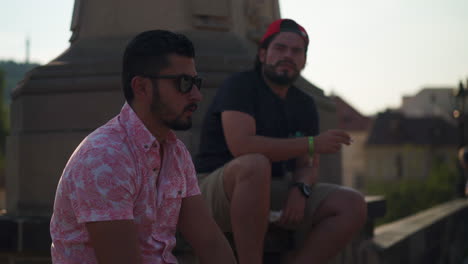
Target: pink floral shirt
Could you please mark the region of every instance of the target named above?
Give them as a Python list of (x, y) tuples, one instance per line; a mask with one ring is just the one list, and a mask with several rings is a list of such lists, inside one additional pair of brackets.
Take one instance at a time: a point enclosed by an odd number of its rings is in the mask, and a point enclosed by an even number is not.
[(162, 161), (159, 153), (160, 143), (146, 128), (128, 104), (124, 104), (120, 114), (85, 138), (72, 155), (65, 168), (58, 185), (50, 228), (52, 238), (51, 255), (54, 263), (75, 263), (80, 264), (97, 263), (85, 224), (87, 222), (118, 220), (132, 220), (136, 223), (143, 263), (178, 263), (171, 251), (175, 245), (175, 235), (182, 198), (200, 194), (193, 164), (189, 153), (182, 142), (171, 132), (163, 146), (164, 156)]

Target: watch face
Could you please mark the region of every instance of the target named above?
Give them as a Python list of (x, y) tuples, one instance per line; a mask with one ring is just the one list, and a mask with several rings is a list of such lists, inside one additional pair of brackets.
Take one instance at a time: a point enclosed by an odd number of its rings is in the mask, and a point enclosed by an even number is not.
[(303, 184), (302, 187), (302, 191), (305, 196), (308, 197), (310, 196), (311, 191), (310, 187), (305, 184)]
[(311, 196), (311, 191), (312, 191), (311, 187), (306, 184), (302, 182), (297, 182), (292, 185), (295, 186), (296, 186), (306, 198), (309, 198), (310, 194)]

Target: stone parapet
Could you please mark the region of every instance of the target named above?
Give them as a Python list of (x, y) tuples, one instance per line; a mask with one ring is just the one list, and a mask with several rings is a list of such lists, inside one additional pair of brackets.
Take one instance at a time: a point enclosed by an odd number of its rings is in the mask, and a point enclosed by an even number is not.
[[(5, 215), (0, 217), (0, 259), (0, 264), (39, 263), (50, 263), (50, 249), (51, 241), (49, 230), (50, 217), (14, 217)], [(358, 260), (365, 258), (364, 246), (371, 238), (375, 218), (383, 216), (385, 209), (385, 200), (381, 197), (366, 197), (369, 212), (366, 226), (355, 238), (346, 249), (334, 260), (333, 264), (339, 264), (343, 263), (352, 264), (365, 263)], [(289, 232), (275, 227), (271, 227), (267, 236), (265, 243), (265, 263), (272, 264), (277, 262), (282, 254), (293, 246)], [(182, 243), (179, 237), (177, 247), (174, 252), (177, 256), (181, 264), (192, 264), (197, 263), (188, 243)], [(227, 234), (230, 241), (232, 242), (231, 234)], [(352, 258), (354, 262), (350, 262)]]
[(468, 199), (458, 199), (434, 207), (416, 214), (388, 224), (380, 226), (375, 229), (375, 235), (369, 248), (369, 264), (413, 263), (431, 263), (460, 264), (468, 255)]

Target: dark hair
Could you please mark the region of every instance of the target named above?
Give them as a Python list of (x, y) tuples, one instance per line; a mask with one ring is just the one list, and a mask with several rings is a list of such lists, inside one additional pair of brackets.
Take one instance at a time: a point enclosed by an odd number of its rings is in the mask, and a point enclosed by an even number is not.
[(278, 34), (279, 33), (276, 33), (268, 37), (259, 45), (257, 53), (254, 64), (254, 70), (258, 72), (261, 72), (261, 68), (262, 64), (259, 58), (259, 51), (262, 49), (268, 49), (268, 47), (273, 40)]
[(125, 98), (128, 103), (132, 102), (134, 95), (131, 85), (132, 79), (136, 76), (144, 74), (158, 74), (160, 71), (169, 66), (168, 55), (173, 54), (194, 58), (195, 54), (194, 48), (192, 42), (184, 35), (164, 30), (149, 30), (141, 33), (134, 37), (128, 44), (125, 50), (123, 58), (122, 75), (122, 79), (123, 91)]

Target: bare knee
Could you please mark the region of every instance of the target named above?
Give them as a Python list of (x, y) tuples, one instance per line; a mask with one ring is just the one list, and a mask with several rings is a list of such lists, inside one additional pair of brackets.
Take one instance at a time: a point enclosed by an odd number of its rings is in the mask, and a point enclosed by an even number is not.
[(367, 205), (364, 198), (362, 194), (352, 189), (347, 188), (343, 188), (339, 205), (339, 209), (341, 214), (348, 219), (349, 219), (349, 223), (357, 228), (359, 228), (363, 226), (367, 218)]
[(229, 166), (225, 167), (225, 172), (235, 174), (237, 181), (248, 181), (258, 183), (265, 183), (265, 181), (269, 182), (271, 177), (271, 164), (268, 158), (261, 154), (248, 154), (239, 157), (230, 162)]
[(271, 180), (271, 164), (268, 158), (261, 154), (248, 154), (236, 158), (227, 164), (224, 169), (224, 177), (230, 183), (227, 185), (236, 185), (242, 183), (247, 183), (253, 187), (251, 188), (269, 189)]
[(347, 219), (347, 223), (359, 229), (365, 222), (367, 218), (367, 205), (364, 198), (362, 194), (352, 189), (348, 188), (340, 188), (329, 195), (320, 207), (318, 212), (320, 215), (318, 220), (331, 216), (339, 216)]
[(343, 198), (344, 200), (342, 204), (342, 209), (344, 214), (348, 215), (352, 219), (354, 219), (354, 223), (360, 227), (364, 224), (367, 218), (367, 204), (362, 194), (352, 189), (346, 189), (346, 191)]

